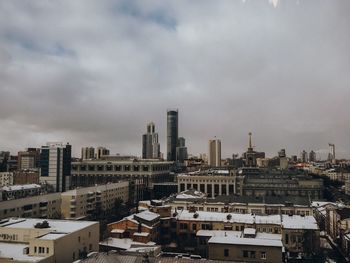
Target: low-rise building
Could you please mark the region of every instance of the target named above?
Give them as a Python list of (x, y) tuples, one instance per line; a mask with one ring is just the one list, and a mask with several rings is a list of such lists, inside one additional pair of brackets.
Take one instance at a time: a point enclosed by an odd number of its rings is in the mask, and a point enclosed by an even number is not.
[(280, 234), (257, 233), (254, 228), (247, 228), (242, 231), (215, 231), (201, 230), (197, 232), (199, 246), (202, 244), (207, 243), (208, 251), (204, 251), (209, 259), (214, 260), (221, 260), (245, 262), (264, 262), (279, 263), (283, 261), (283, 254), (284, 250)]
[(89, 216), (93, 216), (93, 213), (107, 212), (114, 209), (117, 200), (121, 200), (123, 203), (127, 203), (129, 199), (129, 182), (123, 181), (124, 182), (112, 183), (103, 185), (99, 185), (90, 187), (76, 188), (76, 189), (61, 193), (62, 203), (61, 208), (62, 216), (67, 219), (81, 219)]
[(94, 251), (98, 251), (99, 231), (99, 222), (77, 221), (51, 220), (15, 218), (11, 218), (0, 222), (0, 262), (29, 262), (52, 263), (64, 263), (71, 262), (84, 257), (89, 253)]

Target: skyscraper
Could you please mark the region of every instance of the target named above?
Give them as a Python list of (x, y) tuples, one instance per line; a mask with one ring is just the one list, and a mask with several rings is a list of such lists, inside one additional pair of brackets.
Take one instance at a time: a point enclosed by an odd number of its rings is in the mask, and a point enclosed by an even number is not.
[(213, 139), (215, 140), (209, 140), (209, 158), (208, 162), (209, 166), (217, 166), (215, 167), (221, 166), (221, 141), (217, 139)]
[(178, 140), (178, 145), (176, 149), (176, 161), (180, 163), (184, 163), (184, 160), (188, 158), (187, 147), (185, 145), (185, 138), (181, 137), (179, 137)]
[(309, 152), (309, 162), (316, 162), (316, 152), (312, 150)]
[(167, 160), (170, 161), (176, 161), (176, 150), (178, 138), (178, 110), (168, 110), (167, 113)]
[(82, 160), (93, 159), (95, 158), (95, 151), (94, 147), (83, 147), (81, 151), (81, 158)]
[(304, 149), (301, 153), (300, 157), (301, 161), (301, 162), (306, 163), (308, 160), (308, 154)]
[(142, 158), (145, 159), (156, 159), (160, 158), (160, 145), (158, 141), (158, 133), (155, 132), (155, 124), (152, 122), (147, 125), (147, 133), (142, 135)]
[(67, 144), (63, 146), (63, 143), (56, 142), (54, 143), (47, 143), (47, 145), (41, 147), (40, 160), (40, 181), (48, 184), (53, 186), (55, 192), (63, 192), (69, 189), (70, 185), (71, 165), (71, 145)]

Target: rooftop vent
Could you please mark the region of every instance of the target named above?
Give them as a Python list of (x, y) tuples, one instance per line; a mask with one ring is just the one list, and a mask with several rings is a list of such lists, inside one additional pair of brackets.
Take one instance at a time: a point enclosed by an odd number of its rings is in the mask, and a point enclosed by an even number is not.
[(44, 229), (45, 228), (50, 228), (48, 221), (44, 220), (43, 222), (39, 222), (36, 224), (35, 224), (34, 228)]
[(196, 218), (200, 217), (199, 216), (199, 214), (198, 213), (194, 213), (193, 217)]

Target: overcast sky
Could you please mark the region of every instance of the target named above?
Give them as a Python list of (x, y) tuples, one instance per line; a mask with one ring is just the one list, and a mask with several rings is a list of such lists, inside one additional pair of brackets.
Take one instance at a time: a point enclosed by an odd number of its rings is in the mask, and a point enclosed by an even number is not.
[(9, 150), (14, 153), (27, 147), (44, 145), (48, 141), (70, 142), (77, 156), (82, 146), (106, 146), (114, 153), (141, 155), (141, 136), (148, 122), (154, 121), (159, 134), (162, 152), (166, 152), (166, 108), (179, 108), (179, 135), (185, 137), (189, 152), (195, 154), (207, 152), (208, 140), (215, 136), (221, 139), (224, 157), (243, 152), (248, 144), (248, 132), (252, 132), (255, 147), (273, 157), (280, 148), (286, 148), (287, 155), (298, 154), (304, 149), (308, 151), (312, 149), (321, 153), (327, 152), (329, 142), (335, 143), (338, 157), (350, 157), (350, 71), (350, 14), (350, 0), (280, 0), (276, 7), (271, 0), (185, 1), (148, 0), (103, 1), (73, 0), (41, 1), (10, 0), (0, 2), (0, 150)]

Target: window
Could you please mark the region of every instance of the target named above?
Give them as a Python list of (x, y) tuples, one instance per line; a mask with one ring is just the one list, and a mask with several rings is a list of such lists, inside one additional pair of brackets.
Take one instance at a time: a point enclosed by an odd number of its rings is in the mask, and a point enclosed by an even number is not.
[(91, 237), (91, 232), (89, 232), (89, 237)]
[(49, 247), (46, 248), (46, 252), (48, 255), (49, 251)]
[(75, 252), (73, 252), (73, 257), (72, 255), (73, 258), (73, 262), (75, 259)]
[(254, 258), (256, 257), (256, 253), (255, 251), (251, 251), (243, 250), (243, 257), (246, 258)]
[(37, 247), (35, 245), (34, 249), (34, 253), (37, 253)]
[(93, 250), (92, 249), (92, 244), (89, 244), (89, 251)]
[(197, 230), (196, 226), (198, 225), (194, 224), (192, 226), (192, 230), (196, 231)]
[(224, 249), (224, 255), (225, 257), (229, 257), (229, 249)]
[(261, 252), (261, 259), (266, 259), (266, 252)]
[(244, 250), (243, 251), (243, 256), (244, 258), (248, 258), (248, 251)]
[(285, 234), (285, 243), (288, 244), (289, 242), (289, 235), (287, 234)]
[(79, 241), (79, 244), (81, 239), (79, 235), (78, 237), (78, 243)]

